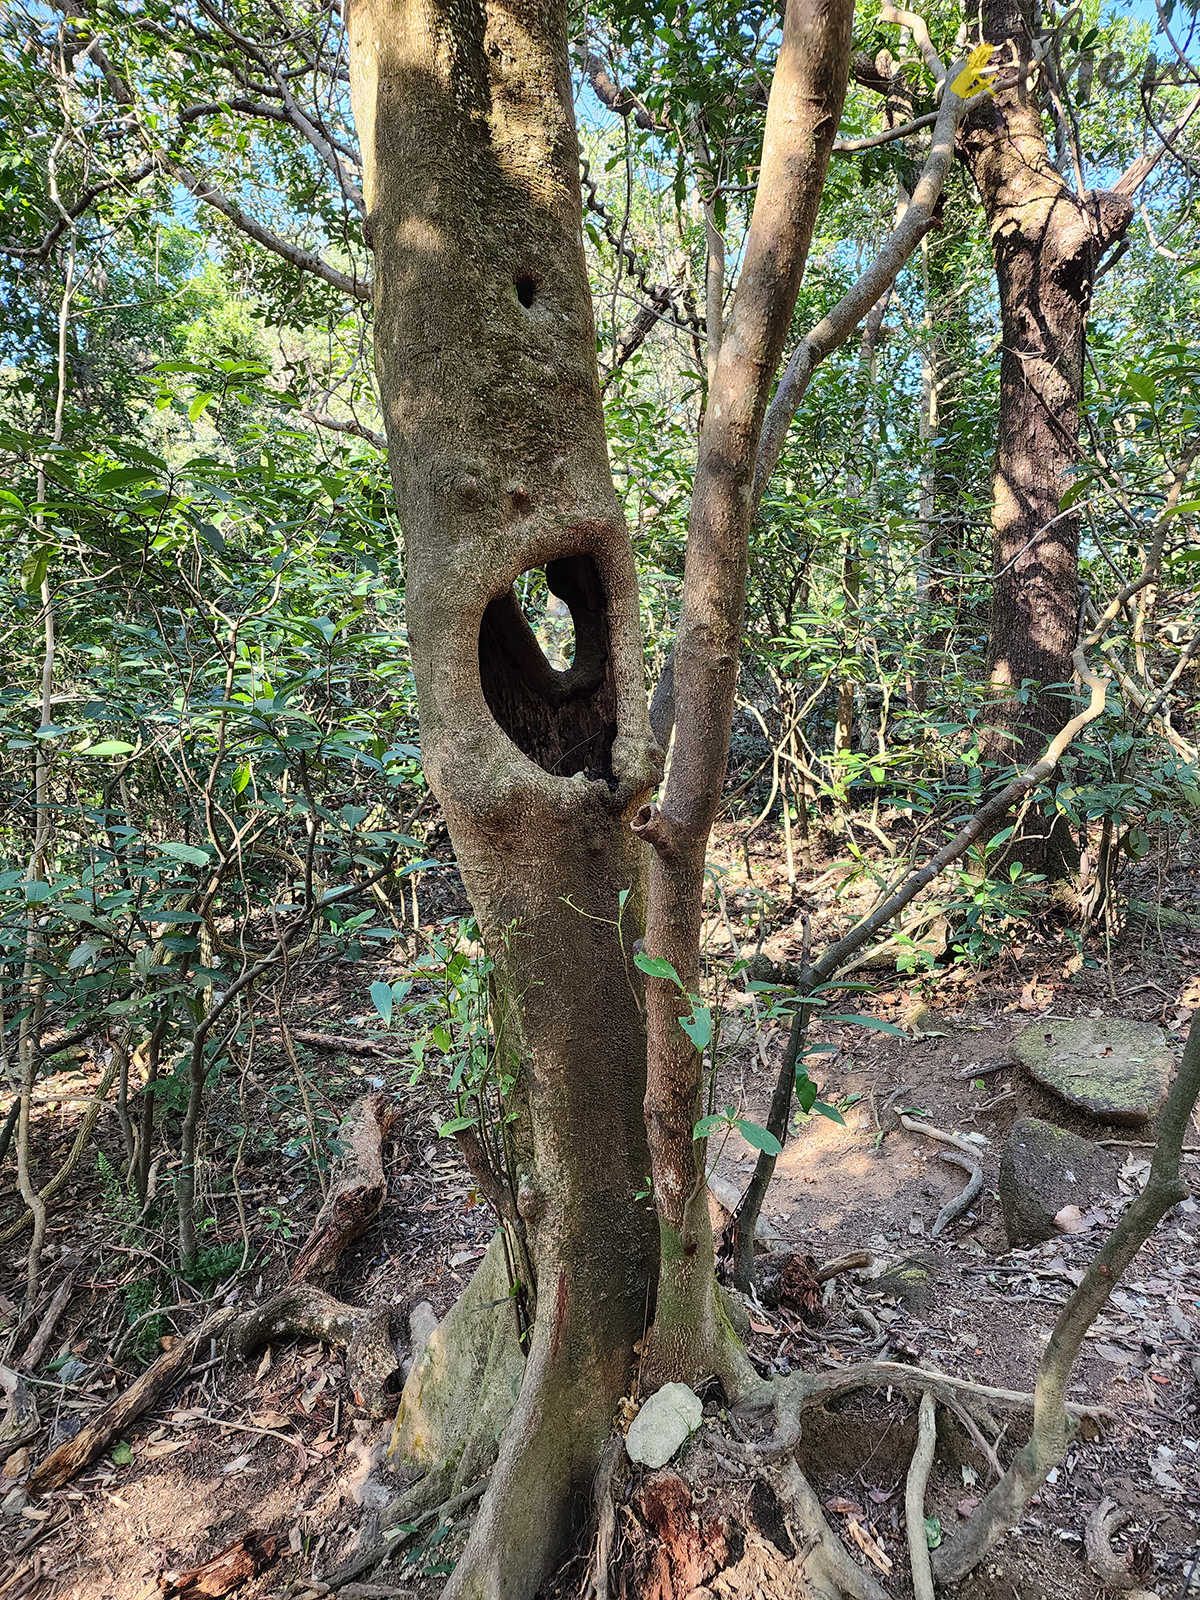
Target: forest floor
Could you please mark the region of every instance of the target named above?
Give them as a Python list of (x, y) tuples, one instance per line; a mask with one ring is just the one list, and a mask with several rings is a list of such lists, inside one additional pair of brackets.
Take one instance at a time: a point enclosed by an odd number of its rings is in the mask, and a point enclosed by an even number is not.
[[(979, 1382), (1029, 1390), (1043, 1343), (1076, 1275), (1145, 1174), (1146, 1146), (1119, 1148), (1112, 1190), (1089, 1203), (1079, 1231), (1027, 1249), (1009, 1249), (995, 1192), (999, 1147), (1017, 1117), (1050, 1114), (1045, 1097), (1007, 1063), (1012, 1036), (1036, 1017), (1087, 1014), (1153, 1020), (1175, 1044), (1200, 998), (1200, 933), (1141, 926), (1086, 959), (1050, 921), (1028, 925), (982, 969), (957, 965), (918, 977), (860, 972), (873, 986), (852, 1007), (903, 1028), (903, 1037), (819, 1022), (811, 1037), (836, 1048), (813, 1058), (809, 1069), (846, 1123), (802, 1118), (780, 1159), (763, 1218), (789, 1249), (820, 1261), (862, 1249), (871, 1267), (831, 1280), (814, 1315), (751, 1305), (750, 1355), (762, 1373), (839, 1368), (868, 1356), (926, 1364)], [(92, 1467), (53, 1494), (28, 1499), (20, 1486), (31, 1464), (72, 1434), (203, 1310), (201, 1289), (174, 1277), (161, 1259), (164, 1227), (141, 1222), (115, 1179), (121, 1148), (115, 1116), (107, 1112), (51, 1226), (43, 1263), (48, 1288), (72, 1273), (75, 1283), (42, 1366), (27, 1374), (40, 1408), (40, 1434), (5, 1459), (0, 1487), (0, 1600), (146, 1600), (180, 1592), (173, 1579), (232, 1546), (257, 1554), (262, 1570), (236, 1589), (246, 1600), (316, 1589), (356, 1537), (389, 1424), (356, 1415), (339, 1355), (321, 1344), (275, 1345), (252, 1367), (225, 1363), (215, 1345), (197, 1351), (191, 1372)], [(1106, 1493), (1133, 1513), (1126, 1539), (1149, 1544), (1161, 1600), (1200, 1592), (1200, 1214), (1193, 1199), (1166, 1218), (1094, 1327), (1074, 1374), (1072, 1395), (1113, 1413), (1100, 1437), (1079, 1439), (1011, 1537), (955, 1591), (964, 1600), (1090, 1600), (1099, 1590), (1082, 1557), (1085, 1516)], [(407, 1340), (407, 1312), (424, 1300), (441, 1316), (466, 1284), (492, 1230), (453, 1142), (436, 1137), (444, 1112), (427, 1084), (412, 1086), (402, 1038), (370, 1033), (387, 1055), (309, 1047), (299, 1057), (317, 1112), (329, 1125), (366, 1090), (387, 1087), (404, 1109), (384, 1151), (390, 1191), (381, 1217), (343, 1260), (335, 1292), (354, 1304), (391, 1304), (396, 1338)], [(319, 1205), (289, 1065), (265, 1015), (260, 1058), (239, 1081), (244, 1114), (209, 1117), (212, 1287), (248, 1259), (237, 1283), (247, 1304), (281, 1283)], [(898, 1393), (856, 1392), (807, 1418), (799, 1457), (837, 1530), (874, 1551), (875, 1575), (895, 1600), (909, 1597), (902, 1486), (915, 1438), (915, 1401)], [(790, 1541), (778, 1504), (722, 1449), (717, 1400), (709, 1399), (706, 1422), (657, 1482), (679, 1473), (727, 1555), (697, 1595), (784, 1597)], [(762, 948), (775, 961), (799, 958), (807, 916), (814, 950), (848, 926), (870, 881), (838, 896), (836, 862), (790, 897), (778, 839), (765, 830), (748, 853), (731, 826), (713, 841), (731, 923), (713, 916), (713, 946), (769, 903)], [(290, 1026), (360, 1039), (374, 1027), (366, 992), (374, 976), (398, 977), (403, 963), (396, 954), (378, 965), (325, 963), (289, 1006)], [(886, 1105), (902, 1086), (901, 1102), (946, 1131), (983, 1135), (984, 1193), (971, 1213), (931, 1240), (931, 1221), (964, 1181), (927, 1138), (887, 1128)], [(736, 1034), (720, 1069), (717, 1102), (762, 1121), (784, 1040), (781, 1023)], [(98, 1065), (87, 1059), (40, 1087), (34, 1157), (43, 1183), (68, 1147)], [(950, 1531), (987, 1485), (987, 1465), (960, 1432), (939, 1423), (939, 1448), (926, 1508)], [(439, 1540), (355, 1595), (436, 1595), (462, 1539), (470, 1508)], [(0, 1255), (0, 1351), (18, 1323), (25, 1249), (20, 1239)], [(618, 1528), (631, 1551), (645, 1541), (646, 1474), (622, 1477)], [(1142, 897), (1200, 910), (1200, 874), (1178, 862), (1168, 882), (1142, 887)], [(466, 911), (451, 866), (425, 880), (425, 918)], [(715, 1176), (745, 1188), (754, 1154), (735, 1131), (720, 1150)], [(245, 1232), (226, 1176), (240, 1143)], [(579, 1593), (584, 1568), (565, 1568), (554, 1593)], [(0, 1196), (0, 1227), (20, 1212), (12, 1194)], [(226, 1592), (200, 1580), (184, 1596)], [(1200, 1188), (1200, 1164), (1193, 1158), (1184, 1176)], [(155, 1294), (172, 1296), (157, 1323)], [(999, 1453), (1023, 1437), (1015, 1423)]]

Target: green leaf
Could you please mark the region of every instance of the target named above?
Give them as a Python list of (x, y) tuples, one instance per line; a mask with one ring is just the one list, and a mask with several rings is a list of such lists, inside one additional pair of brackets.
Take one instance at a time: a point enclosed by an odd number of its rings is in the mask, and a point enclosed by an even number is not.
[(453, 1048), (451, 1036), (445, 1026), (438, 1024), (432, 1030), (431, 1037), (436, 1047), (444, 1054), (448, 1054)]
[(814, 1099), (811, 1110), (844, 1127), (846, 1126), (845, 1118), (838, 1108), (825, 1102)]
[(188, 408), (188, 417), (190, 422), (194, 423), (198, 421), (208, 407), (216, 398), (215, 394), (203, 391), (195, 396)]
[(782, 1146), (779, 1140), (765, 1128), (755, 1123), (741, 1119), (735, 1119), (734, 1125), (741, 1133), (746, 1142), (755, 1148), (768, 1154), (776, 1156), (782, 1153)]
[(817, 1086), (802, 1069), (796, 1073), (795, 1084), (795, 1089), (798, 1102), (802, 1111), (806, 1114), (810, 1112), (815, 1104), (818, 1091)]
[(251, 769), (249, 764), (243, 764), (236, 769), (231, 779), (231, 788), (235, 794), (241, 794), (249, 784), (251, 776)]
[(1126, 376), (1125, 385), (1139, 399), (1151, 405), (1155, 398), (1155, 384), (1152, 377), (1144, 373), (1131, 372)]
[(391, 986), (383, 981), (376, 981), (371, 984), (369, 992), (372, 1001), (385, 1026), (389, 1026), (392, 1018), (394, 999)]
[(101, 473), (92, 486), (95, 492), (104, 493), (155, 479), (157, 474), (148, 468), (139, 466), (114, 469)]
[(942, 1531), (940, 1521), (937, 1517), (925, 1517), (924, 1522), (924, 1527), (927, 1545), (929, 1549), (936, 1549), (942, 1542)]
[(689, 996), (693, 1001), (693, 1011), (690, 1018), (680, 1018), (680, 1026), (697, 1050), (703, 1051), (711, 1042), (713, 1034), (713, 1024), (711, 1012), (708, 1008), (700, 1005), (696, 997)]
[(206, 866), (209, 862), (209, 855), (205, 850), (179, 842), (165, 842), (156, 846), (160, 852), (187, 864), (197, 866)]
[(29, 880), (24, 885), (26, 902), (30, 904), (37, 904), (42, 903), (49, 899), (52, 893), (52, 887), (49, 883), (42, 880)]
[(649, 976), (669, 980), (682, 990), (683, 986), (673, 965), (667, 959), (648, 956), (639, 951), (634, 954), (634, 963), (641, 971)]
[(476, 1126), (473, 1118), (462, 1116), (451, 1119), (441, 1124), (438, 1130), (439, 1137), (443, 1138), (450, 1137), (458, 1132)]
[(124, 1440), (118, 1440), (110, 1452), (112, 1461), (119, 1466), (131, 1465), (133, 1459), (133, 1453), (131, 1444)]
[(38, 597), (47, 574), (50, 563), (56, 553), (56, 547), (50, 543), (37, 548), (26, 557), (20, 569), (21, 586), (25, 594), (33, 599)]
[(693, 1131), (694, 1140), (708, 1138), (718, 1127), (729, 1126), (729, 1117), (714, 1113), (701, 1118), (695, 1125)]
[(135, 750), (135, 746), (125, 741), (108, 738), (75, 753), (87, 756), (111, 756), (127, 754)]
[(871, 1030), (900, 1037), (905, 1037), (903, 1029), (881, 1019), (871, 1016), (855, 1014), (833, 1015), (829, 1020), (835, 1022), (853, 1024), (865, 1027)]

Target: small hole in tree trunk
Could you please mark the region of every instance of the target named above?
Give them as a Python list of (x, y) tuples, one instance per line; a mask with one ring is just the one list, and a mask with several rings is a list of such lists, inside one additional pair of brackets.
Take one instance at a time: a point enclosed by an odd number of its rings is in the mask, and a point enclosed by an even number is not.
[(515, 278), (515, 289), (519, 303), (527, 309), (532, 306), (537, 286), (531, 277), (523, 275)]
[(589, 555), (563, 558), (522, 574), (511, 589), (488, 604), (480, 630), (479, 657), (482, 688), (489, 708), (501, 728), (524, 753), (553, 775), (567, 777), (583, 772), (588, 778), (612, 781), (611, 751), (616, 732), (616, 697), (612, 674), (606, 597), (597, 567)]

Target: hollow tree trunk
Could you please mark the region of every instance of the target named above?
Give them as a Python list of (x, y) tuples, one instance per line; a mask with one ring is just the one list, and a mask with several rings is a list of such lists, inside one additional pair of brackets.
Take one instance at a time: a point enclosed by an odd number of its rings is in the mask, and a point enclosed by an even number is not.
[[(368, 234), (376, 259), (376, 362), (407, 556), (407, 618), (426, 772), (445, 814), (464, 882), (496, 971), (503, 1071), (515, 1073), (514, 1208), (534, 1277), (535, 1313), (522, 1387), (465, 1553), (446, 1593), (458, 1596), (531, 1596), (568, 1535), (570, 1496), (588, 1484), (653, 1297), (654, 1214), (634, 1197), (649, 1170), (644, 1128), (645, 1032), (615, 924), (620, 890), (632, 890), (622, 925), (627, 944), (636, 935), (644, 901), (645, 852), (628, 823), (662, 769), (646, 713), (635, 568), (607, 459), (585, 262), (564, 3), (547, 0), (459, 7), (448, 0), (350, 0), (351, 87), (365, 164)], [(534, 568), (569, 606), (577, 634), (574, 663), (564, 672), (550, 668), (513, 592), (518, 578)]]
[[(993, 521), (995, 561), (988, 668), (997, 703), (991, 708), (991, 754), (1022, 766), (1033, 760), (1049, 736), (1066, 721), (1079, 607), (1078, 518), (1058, 514), (1079, 459), (1079, 428), (1087, 321), (1096, 264), (1103, 250), (1125, 231), (1133, 211), (1127, 196), (1104, 193), (1075, 194), (1050, 159), (1037, 99), (1030, 22), (1020, 0), (983, 0), (983, 38), (998, 47), (997, 61), (1014, 58), (1021, 64), (1017, 83), (969, 115), (959, 135), (959, 149), (975, 180), (993, 243), (1003, 334), (997, 447), (993, 473)], [(1068, 870), (1071, 841), (1067, 829), (1035, 819), (1017, 851), (1026, 868), (1061, 877)], [(1034, 684), (1024, 705), (1018, 697), (1029, 679)]]

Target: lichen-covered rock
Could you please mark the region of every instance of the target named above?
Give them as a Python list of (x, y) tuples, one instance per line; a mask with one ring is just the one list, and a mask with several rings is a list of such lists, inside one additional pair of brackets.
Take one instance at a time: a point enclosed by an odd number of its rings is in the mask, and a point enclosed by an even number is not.
[(937, 1285), (930, 1263), (919, 1256), (911, 1256), (902, 1260), (876, 1280), (874, 1287), (876, 1291), (900, 1301), (910, 1312), (919, 1317), (925, 1317), (933, 1310), (937, 1297)]
[(1011, 1043), (1010, 1056), (1039, 1084), (1071, 1105), (1100, 1120), (1126, 1126), (1142, 1126), (1163, 1106), (1174, 1067), (1174, 1058), (1161, 1030), (1151, 1024), (1124, 1018), (1044, 1018), (1023, 1030)]
[(687, 1385), (675, 1382), (664, 1385), (644, 1403), (630, 1426), (626, 1440), (626, 1450), (631, 1460), (655, 1468), (664, 1466), (702, 1421), (703, 1409), (701, 1400)]
[(1116, 1161), (1110, 1153), (1073, 1134), (1033, 1117), (1017, 1120), (1002, 1151), (999, 1172), (999, 1194), (1008, 1240), (1014, 1247), (1056, 1237), (1055, 1216), (1066, 1206), (1075, 1206), (1084, 1212), (1093, 1196), (1114, 1185)]

